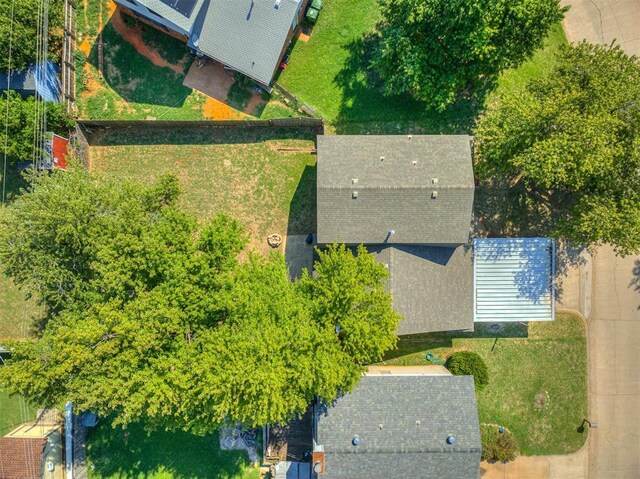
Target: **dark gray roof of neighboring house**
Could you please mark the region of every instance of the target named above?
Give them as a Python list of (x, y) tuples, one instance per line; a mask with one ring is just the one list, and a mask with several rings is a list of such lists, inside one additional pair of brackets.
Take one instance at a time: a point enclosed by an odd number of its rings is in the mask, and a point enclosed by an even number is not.
[[(280, 0), (277, 7), (278, 0), (211, 0), (201, 24), (194, 27), (191, 42), (206, 55), (266, 85), (270, 83), (298, 9), (299, 0)], [(195, 34), (199, 37), (196, 43), (193, 38)]]
[[(467, 376), (405, 376), (367, 375), (362, 378), (360, 384), (352, 393), (340, 398), (329, 408), (316, 406), (317, 434), (316, 441), (325, 448), (325, 472), (321, 477), (325, 479), (367, 479), (374, 477), (413, 479), (476, 479), (480, 477), (480, 462), (481, 448), (478, 416), (473, 377)], [(456, 437), (455, 444), (449, 445), (445, 441), (450, 434)], [(352, 442), (356, 435), (360, 438), (360, 446), (354, 446)]]
[(198, 0), (192, 10), (189, 16), (183, 14), (166, 3), (160, 0), (135, 0), (140, 4), (146, 7), (165, 19), (186, 31), (190, 32), (195, 21), (202, 6), (208, 0)]
[[(474, 193), (474, 182), (471, 153), (471, 137), (464, 135), (420, 135), (318, 136), (317, 208), (318, 212), (318, 243), (342, 242), (351, 244), (368, 243), (455, 245), (467, 243), (470, 234)], [(388, 237), (390, 229), (396, 233)]]
[(398, 329), (398, 335), (415, 334), (439, 331), (464, 330), (472, 330), (474, 326), (473, 303), (473, 264), (471, 248), (466, 245), (455, 248), (405, 245), (384, 246), (380, 245), (369, 245), (368, 250), (376, 255), (376, 259), (387, 266), (390, 272), (388, 288), (392, 295), (394, 308), (403, 316)]

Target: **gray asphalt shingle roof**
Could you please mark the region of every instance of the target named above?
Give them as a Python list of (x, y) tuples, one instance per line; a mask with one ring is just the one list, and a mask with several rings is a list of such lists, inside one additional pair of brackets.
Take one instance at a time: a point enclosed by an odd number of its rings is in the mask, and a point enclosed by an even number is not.
[[(322, 479), (368, 479), (372, 477), (397, 477), (405, 479), (476, 479), (480, 477), (480, 462), (481, 448), (478, 416), (473, 377), (467, 376), (384, 376), (366, 375), (354, 392), (338, 399), (331, 407), (316, 406), (316, 442), (325, 448), (325, 472)], [(446, 441), (449, 435), (456, 436), (455, 444), (449, 445)], [(354, 446), (352, 442), (355, 436), (360, 437), (360, 445)]]
[(137, 0), (138, 3), (146, 7), (165, 19), (179, 27), (185, 31), (190, 32), (204, 2), (207, 3), (207, 0), (198, 0), (192, 10), (190, 15), (187, 16), (181, 13), (177, 10), (161, 0)]
[(197, 48), (206, 55), (266, 85), (270, 83), (286, 40), (298, 10), (299, 1), (291, 0), (269, 0), (211, 0), (200, 29), (192, 34), (198, 36)]
[[(471, 154), (471, 137), (464, 135), (451, 135), (429, 136), (419, 135), (318, 136), (318, 177), (317, 181), (318, 243), (342, 242), (350, 244), (368, 244), (381, 243), (402, 244), (459, 245), (467, 243), (470, 234), (474, 193), (474, 182)], [(389, 230), (395, 231), (393, 235), (388, 237)]]
[(383, 246), (379, 245), (370, 245), (367, 250), (376, 255), (377, 260), (388, 267), (390, 274), (388, 289), (392, 295), (394, 308), (403, 316), (398, 329), (399, 335), (458, 330), (472, 330), (474, 326), (473, 315), (473, 268), (472, 251), (467, 245), (454, 248), (406, 245)]

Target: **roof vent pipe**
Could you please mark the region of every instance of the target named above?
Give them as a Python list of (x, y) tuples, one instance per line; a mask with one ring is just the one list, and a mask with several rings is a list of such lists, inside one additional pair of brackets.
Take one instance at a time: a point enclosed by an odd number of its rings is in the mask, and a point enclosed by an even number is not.
[(456, 442), (456, 437), (453, 435), (448, 435), (446, 441), (446, 443), (450, 445), (454, 445)]
[(352, 444), (355, 446), (359, 446), (361, 443), (361, 439), (360, 437), (356, 435), (352, 440)]

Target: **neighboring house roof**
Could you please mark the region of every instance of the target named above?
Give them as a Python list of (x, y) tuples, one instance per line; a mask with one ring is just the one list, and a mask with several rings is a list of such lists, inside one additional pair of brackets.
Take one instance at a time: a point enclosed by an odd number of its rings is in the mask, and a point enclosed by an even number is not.
[(172, 23), (187, 32), (190, 32), (193, 26), (203, 4), (208, 2), (208, 0), (135, 0), (138, 4), (142, 5), (154, 13)]
[(553, 240), (548, 238), (488, 238), (474, 240), (474, 306), (475, 322), (493, 321), (541, 321), (554, 319), (554, 307), (555, 245)]
[(468, 242), (470, 234), (474, 193), (474, 182), (471, 153), (471, 137), (464, 135), (419, 136), (415, 135), (359, 136), (319, 136), (317, 140), (318, 157), (317, 180), (318, 243), (342, 242), (350, 244), (407, 244), (460, 245)]
[(385, 246), (368, 246), (369, 251), (375, 254), (378, 261), (386, 265), (390, 273), (388, 289), (392, 295), (394, 308), (403, 316), (398, 328), (398, 335), (424, 333), (438, 331), (465, 330), (473, 329), (473, 268), (471, 248), (465, 245), (455, 248), (404, 245)]
[(293, 0), (211, 0), (205, 15), (198, 19), (191, 36), (190, 43), (204, 54), (266, 85), (270, 84), (286, 40), (298, 11), (299, 1)]
[(0, 478), (5, 479), (39, 479), (42, 465), (43, 453), (45, 446), (47, 442), (47, 438), (28, 438), (0, 437)]
[[(365, 375), (355, 391), (338, 399), (328, 408), (316, 406), (316, 443), (324, 448), (325, 473), (317, 477), (324, 479), (368, 479), (372, 477), (412, 479), (476, 479), (480, 477), (480, 465), (481, 447), (478, 416), (473, 377), (469, 376), (421, 376)], [(447, 444), (447, 437), (455, 435), (455, 444)], [(356, 436), (361, 440), (357, 447), (352, 442)]]
[(9, 80), (9, 89), (14, 90), (23, 95), (33, 95), (37, 92), (42, 98), (48, 101), (59, 102), (60, 100), (61, 89), (60, 82), (57, 75), (59, 67), (51, 61), (47, 61), (40, 64), (40, 66), (32, 65), (25, 69), (12, 71), (9, 79), (7, 73), (0, 73), (0, 91), (7, 91), (7, 85)]

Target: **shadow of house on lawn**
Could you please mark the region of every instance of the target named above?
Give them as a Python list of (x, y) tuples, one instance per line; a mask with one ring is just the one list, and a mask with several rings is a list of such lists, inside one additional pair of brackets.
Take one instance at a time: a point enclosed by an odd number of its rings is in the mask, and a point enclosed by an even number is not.
[[(121, 97), (128, 102), (171, 107), (181, 107), (192, 90), (182, 84), (192, 57), (189, 49), (184, 43), (130, 17), (122, 13), (118, 8), (102, 30), (103, 48), (103, 63), (102, 68), (105, 82)], [(140, 44), (151, 51), (155, 51), (162, 60), (166, 61), (167, 65), (174, 65), (173, 69), (168, 66), (158, 66), (149, 58), (140, 53), (116, 28), (115, 21), (120, 29), (128, 29), (132, 36), (139, 38)], [(99, 70), (98, 40), (95, 41), (87, 60), (95, 69)]]
[(496, 322), (494, 323), (475, 323), (473, 331), (462, 331), (440, 332), (399, 336), (398, 349), (388, 352), (385, 356), (385, 360), (390, 360), (417, 353), (425, 353), (430, 350), (441, 348), (449, 348), (453, 347), (453, 339), (493, 339), (495, 344), (502, 338), (527, 338), (529, 334), (527, 325), (523, 323), (503, 322)]
[(428, 110), (423, 103), (415, 100), (409, 95), (384, 96), (382, 81), (370, 65), (379, 37), (371, 33), (343, 47), (350, 53), (342, 69), (333, 80), (343, 91), (343, 96), (339, 114), (335, 122), (336, 132), (340, 134), (403, 134), (407, 133), (424, 134), (470, 134), (475, 119), (482, 110), (485, 96), (493, 86), (489, 85), (484, 90), (475, 92), (473, 99), (461, 100), (442, 112)]
[(249, 465), (248, 457), (246, 451), (224, 451), (220, 449), (218, 433), (201, 436), (197, 436), (185, 432), (147, 431), (142, 424), (131, 425), (125, 430), (120, 427), (113, 428), (108, 421), (102, 421), (95, 430), (89, 432), (87, 447), (87, 455), (93, 472), (92, 477), (103, 478), (119, 477), (124, 478), (152, 477), (157, 474), (178, 479), (217, 479), (240, 478), (244, 469)]
[(314, 243), (307, 243), (308, 234), (316, 235), (317, 227), (317, 211), (316, 193), (317, 170), (316, 165), (306, 165), (290, 203), (287, 231), (287, 238), (284, 252), (288, 267), (292, 278), (299, 278), (305, 267), (311, 274), (314, 258)]

